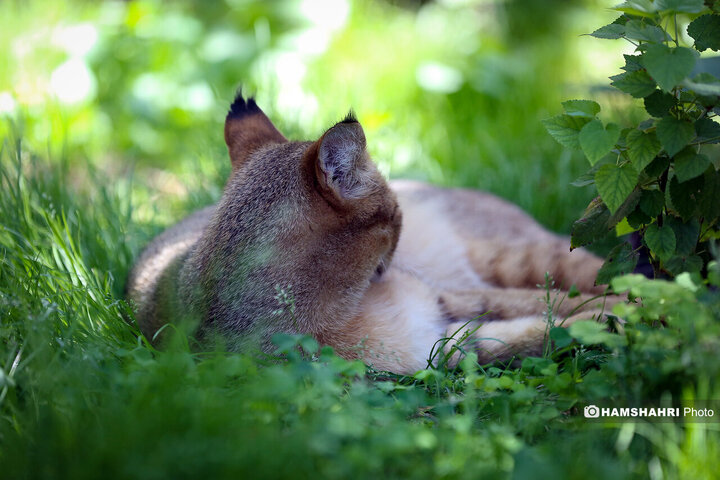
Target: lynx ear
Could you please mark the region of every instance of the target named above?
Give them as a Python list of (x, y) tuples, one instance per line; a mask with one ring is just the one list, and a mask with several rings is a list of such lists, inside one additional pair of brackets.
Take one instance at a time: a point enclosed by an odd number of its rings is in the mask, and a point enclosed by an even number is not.
[(224, 135), (231, 159), (233, 170), (237, 169), (245, 162), (249, 155), (264, 145), (271, 143), (284, 143), (288, 140), (279, 132), (268, 118), (257, 105), (254, 99), (250, 97), (246, 102), (239, 91), (226, 117)]
[(317, 143), (317, 170), (318, 182), (322, 188), (329, 191), (341, 200), (361, 198), (370, 193), (375, 184), (372, 177), (376, 170), (366, 151), (366, 141), (363, 129), (351, 112), (345, 119), (328, 130)]

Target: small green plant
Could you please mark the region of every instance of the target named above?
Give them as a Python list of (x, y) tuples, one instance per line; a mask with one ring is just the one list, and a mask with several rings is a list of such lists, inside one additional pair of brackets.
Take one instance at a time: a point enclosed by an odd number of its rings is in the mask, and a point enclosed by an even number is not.
[[(720, 432), (713, 423), (649, 422), (590, 424), (582, 417), (585, 405), (606, 403), (624, 406), (680, 405), (720, 397), (720, 277), (720, 264), (709, 262), (705, 281), (683, 273), (674, 280), (650, 280), (636, 275), (613, 279), (613, 289), (644, 301), (614, 306), (624, 323), (608, 328), (594, 321), (576, 322), (568, 328), (554, 327), (552, 311), (564, 298), (554, 296), (550, 277), (545, 282), (551, 347), (540, 357), (525, 357), (519, 362), (481, 366), (475, 353), (463, 348), (463, 334), (471, 334), (472, 323), (435, 346), (433, 365), (408, 376), (375, 371), (358, 360), (345, 360), (310, 336), (278, 334), (273, 337), (274, 354), (228, 353), (221, 342), (212, 349), (195, 346), (180, 328), (165, 349), (152, 349), (132, 324), (133, 313), (113, 279), (126, 275), (133, 256), (152, 234), (131, 221), (129, 191), (120, 180), (98, 176), (87, 188), (73, 188), (62, 161), (37, 156), (19, 140), (0, 147), (0, 466), (0, 479), (95, 478), (100, 467), (108, 478), (324, 478), (579, 478), (591, 471), (597, 479), (646, 478), (649, 467), (665, 478), (715, 478), (718, 467)], [(291, 285), (278, 287), (278, 302), (286, 315), (294, 304)]]
[[(600, 105), (592, 100), (570, 100), (563, 103), (565, 113), (543, 121), (548, 131), (563, 146), (582, 150), (591, 165), (589, 172), (575, 182), (578, 187), (594, 183), (600, 196), (592, 201), (581, 218), (574, 223), (572, 230), (572, 248), (587, 245), (602, 237), (615, 227), (619, 233), (639, 232), (644, 244), (634, 249), (627, 243), (620, 244), (611, 251), (597, 277), (597, 284), (606, 284), (617, 275), (634, 271), (640, 248), (647, 247), (655, 276), (704, 271), (711, 259), (709, 243), (720, 236), (718, 221), (720, 214), (720, 180), (718, 150), (713, 144), (720, 143), (720, 79), (709, 73), (694, 73), (702, 50), (720, 50), (720, 1), (685, 0), (628, 0), (614, 8), (623, 14), (612, 23), (592, 32), (593, 37), (604, 39), (623, 39), (635, 46), (635, 53), (625, 56), (623, 72), (610, 78), (612, 87), (643, 101), (645, 110), (650, 118), (624, 129), (613, 123), (604, 124), (598, 117)], [(688, 19), (687, 33), (694, 41), (693, 47), (683, 46), (683, 19)]]

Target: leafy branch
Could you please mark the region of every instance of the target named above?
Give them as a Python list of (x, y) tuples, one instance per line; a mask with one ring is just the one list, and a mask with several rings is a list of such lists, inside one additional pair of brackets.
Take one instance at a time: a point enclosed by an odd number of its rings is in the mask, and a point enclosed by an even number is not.
[[(591, 100), (570, 100), (563, 103), (564, 113), (543, 121), (546, 129), (562, 146), (583, 151), (592, 168), (574, 184), (580, 186), (594, 184), (599, 194), (572, 228), (572, 248), (590, 244), (614, 229), (620, 234), (638, 231), (648, 251), (656, 276), (703, 271), (712, 258), (707, 243), (720, 237), (718, 222), (720, 215), (720, 161), (716, 144), (720, 143), (720, 79), (709, 73), (694, 74), (701, 51), (708, 50), (720, 51), (720, 1), (684, 0), (629, 0), (615, 7), (621, 17), (589, 34), (599, 39), (624, 39), (635, 47), (633, 54), (624, 56), (623, 72), (610, 77), (612, 87), (641, 100), (649, 118), (627, 128), (599, 120), (600, 104)], [(637, 263), (638, 250), (625, 243), (612, 250), (598, 275), (597, 284), (608, 283), (614, 276), (632, 271)], [(685, 46), (678, 29), (682, 18), (688, 18), (687, 34), (694, 40), (693, 46)]]

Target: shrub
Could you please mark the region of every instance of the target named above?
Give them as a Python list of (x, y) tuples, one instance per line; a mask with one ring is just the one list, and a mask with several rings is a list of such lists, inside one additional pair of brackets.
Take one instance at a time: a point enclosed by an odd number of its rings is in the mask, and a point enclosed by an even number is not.
[[(600, 104), (590, 100), (570, 100), (563, 103), (565, 113), (544, 121), (547, 130), (561, 145), (583, 151), (592, 168), (574, 184), (579, 185), (594, 184), (599, 194), (572, 228), (572, 248), (588, 245), (615, 227), (619, 233), (637, 232), (643, 239), (642, 245), (634, 249), (627, 243), (620, 244), (610, 252), (597, 278), (597, 284), (608, 283), (616, 275), (633, 271), (641, 248), (647, 248), (655, 276), (705, 271), (712, 256), (708, 245), (720, 235), (717, 222), (720, 215), (720, 180), (716, 144), (720, 142), (720, 124), (715, 120), (720, 112), (720, 79), (707, 72), (694, 74), (702, 50), (720, 50), (720, 1), (704, 2), (700, 0), (630, 0), (614, 8), (623, 14), (612, 23), (590, 34), (599, 39), (623, 39), (635, 46), (634, 54), (626, 55), (622, 73), (610, 77), (612, 87), (641, 100), (649, 118), (626, 128), (599, 120)], [(684, 45), (680, 32), (683, 18), (691, 18), (686, 32), (694, 41), (692, 48)]]

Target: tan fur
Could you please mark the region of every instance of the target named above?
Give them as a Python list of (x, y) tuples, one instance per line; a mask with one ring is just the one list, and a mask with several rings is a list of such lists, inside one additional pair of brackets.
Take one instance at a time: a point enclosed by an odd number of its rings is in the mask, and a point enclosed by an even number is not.
[[(378, 368), (406, 374), (425, 367), (437, 341), (457, 331), (475, 330), (466, 342), (485, 361), (540, 352), (546, 331), (544, 291), (537, 288), (548, 271), (563, 289), (574, 283), (587, 295), (600, 292), (592, 283), (602, 261), (583, 250), (569, 251), (568, 239), (548, 232), (518, 208), (490, 194), (465, 190), (443, 189), (416, 182), (385, 182), (367, 154), (363, 129), (352, 117), (334, 126), (314, 142), (287, 142), (257, 106), (238, 97), (229, 112), (224, 131), (234, 169), (219, 205), (197, 212), (159, 236), (140, 257), (128, 281), (129, 296), (138, 306), (137, 318), (145, 335), (151, 338), (162, 325), (187, 320), (199, 322), (200, 335), (216, 332), (225, 336), (234, 349), (254, 344), (268, 351), (271, 337), (276, 332), (307, 332), (348, 358), (361, 358)], [(590, 296), (564, 300), (555, 314), (568, 322), (599, 315), (602, 301), (582, 305)], [(278, 290), (291, 299), (290, 306), (278, 301)]]

